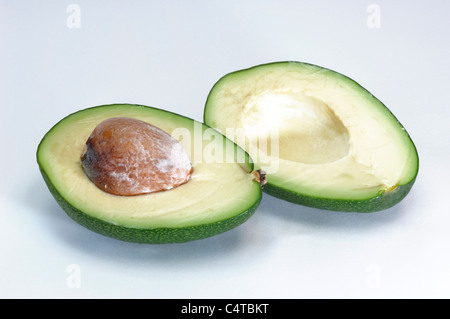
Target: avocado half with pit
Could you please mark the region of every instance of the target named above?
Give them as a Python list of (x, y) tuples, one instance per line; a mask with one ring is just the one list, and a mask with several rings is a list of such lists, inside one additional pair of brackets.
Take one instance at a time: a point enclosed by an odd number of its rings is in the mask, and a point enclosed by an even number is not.
[(72, 219), (91, 230), (107, 236), (126, 241), (144, 243), (171, 243), (191, 241), (216, 235), (229, 230), (245, 222), (255, 211), (261, 200), (261, 177), (254, 167), (247, 153), (216, 130), (192, 119), (160, 109), (139, 105), (115, 104), (89, 108), (72, 114), (61, 120), (44, 136), (37, 150), (37, 161), (43, 177), (51, 193), (62, 208)]
[(408, 194), (417, 176), (419, 163), (416, 147), (405, 129), (385, 105), (357, 83), (348, 77), (329, 69), (306, 63), (288, 61), (265, 64), (230, 73), (218, 80), (209, 93), (204, 110), (204, 122), (217, 129), (246, 150), (253, 159), (257, 168), (266, 171), (266, 184), (263, 189), (266, 193), (299, 204), (327, 210), (357, 212), (371, 212), (386, 209), (398, 203)]

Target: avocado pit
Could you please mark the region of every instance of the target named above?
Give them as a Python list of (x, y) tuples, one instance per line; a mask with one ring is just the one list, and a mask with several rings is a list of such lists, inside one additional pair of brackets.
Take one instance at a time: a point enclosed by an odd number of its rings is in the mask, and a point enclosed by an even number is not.
[(82, 154), (80, 158), (82, 167), (87, 177), (100, 189), (111, 194), (125, 196), (130, 196), (146, 194), (168, 190), (188, 182), (193, 170), (189, 156), (179, 142), (163, 130), (146, 122), (132, 118), (120, 117), (106, 119), (96, 126), (87, 140)]

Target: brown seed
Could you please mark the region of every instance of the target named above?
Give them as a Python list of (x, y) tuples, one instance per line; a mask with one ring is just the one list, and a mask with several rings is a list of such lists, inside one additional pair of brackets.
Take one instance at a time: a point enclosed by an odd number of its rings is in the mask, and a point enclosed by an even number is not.
[(87, 141), (81, 157), (81, 164), (86, 175), (96, 186), (106, 192), (116, 195), (128, 196), (152, 193), (171, 189), (187, 182), (192, 172), (192, 167), (189, 156), (179, 142), (162, 130), (146, 122), (135, 119), (122, 117), (108, 119), (100, 123), (92, 132)]

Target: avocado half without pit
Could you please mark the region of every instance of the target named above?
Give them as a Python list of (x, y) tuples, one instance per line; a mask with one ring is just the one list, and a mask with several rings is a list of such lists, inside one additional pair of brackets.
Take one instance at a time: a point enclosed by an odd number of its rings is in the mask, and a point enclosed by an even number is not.
[(408, 194), (417, 176), (419, 162), (416, 148), (405, 129), (385, 105), (352, 79), (329, 69), (305, 63), (286, 61), (265, 64), (230, 73), (218, 80), (209, 93), (204, 110), (204, 122), (217, 129), (248, 152), (258, 169), (266, 171), (266, 184), (263, 189), (266, 193), (299, 204), (327, 210), (355, 212), (371, 212), (386, 209), (398, 203)]
[(248, 153), (214, 129), (192, 119), (160, 109), (139, 105), (115, 104), (89, 108), (72, 114), (60, 121), (44, 136), (37, 150), (37, 159), (41, 173), (50, 191), (65, 212), (75, 221), (91, 230), (107, 236), (126, 241), (144, 243), (174, 243), (196, 240), (220, 234), (242, 224), (254, 213), (261, 199), (261, 175), (255, 170)]

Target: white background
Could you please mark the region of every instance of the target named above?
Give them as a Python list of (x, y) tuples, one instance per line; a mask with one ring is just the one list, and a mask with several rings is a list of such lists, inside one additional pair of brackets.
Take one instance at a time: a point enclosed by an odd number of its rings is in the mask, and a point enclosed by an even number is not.
[[(450, 298), (450, 210), (448, 206), (450, 85), (450, 2), (443, 0), (374, 2), (380, 10), (380, 25), (373, 24), (370, 1), (100, 1), (75, 1), (80, 9), (80, 28), (70, 28), (69, 1), (34, 1), (0, 0), (0, 104), (1, 108), (0, 247), (0, 297), (9, 298), (322, 298)], [(225, 73), (263, 63), (284, 60), (295, 60), (317, 64), (343, 73), (357, 81), (385, 103), (404, 125), (416, 144), (421, 159), (418, 179), (408, 197), (394, 208), (371, 214), (327, 212), (299, 206), (265, 195), (258, 210), (250, 220), (232, 231), (210, 238), (189, 243), (168, 245), (138, 245), (107, 238), (85, 229), (69, 219), (52, 198), (39, 173), (35, 153), (41, 138), (56, 122), (71, 113), (90, 106), (120, 102), (143, 104), (162, 108), (201, 120), (206, 96), (215, 82)], [(79, 287), (70, 280), (79, 273)]]

